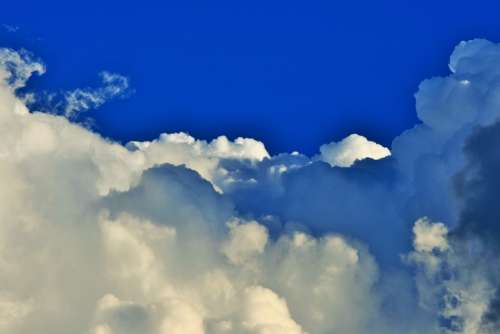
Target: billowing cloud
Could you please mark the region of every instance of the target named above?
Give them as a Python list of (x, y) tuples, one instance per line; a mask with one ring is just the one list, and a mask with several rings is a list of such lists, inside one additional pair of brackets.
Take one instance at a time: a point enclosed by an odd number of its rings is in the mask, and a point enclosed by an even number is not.
[(371, 141), (360, 135), (353, 133), (339, 142), (334, 142), (320, 146), (320, 158), (332, 166), (349, 167), (355, 162), (359, 160), (367, 159), (367, 158), (376, 160), (384, 158), (390, 155), (390, 151), (381, 145)]
[(81, 90), (65, 102), (70, 111), (39, 112), (29, 101), (29, 84), (20, 97), (18, 91), (33, 74), (43, 74), (45, 67), (26, 52), (1, 49), (0, 55), (0, 182), (0, 253), (0, 332), (19, 334), (43, 333), (122, 334), (220, 334), (435, 333), (493, 333), (498, 331), (500, 298), (497, 196), (499, 161), (495, 143), (500, 136), (500, 83), (500, 46), (481, 39), (460, 43), (451, 56), (449, 77), (424, 80), (416, 94), (417, 115), (422, 122), (398, 136), (389, 149), (356, 134), (321, 147), (318, 156), (310, 157), (298, 153), (270, 155), (262, 142), (249, 138), (198, 140), (185, 133), (161, 134), (157, 140), (119, 145), (71, 121), (73, 113), (95, 106), (129, 88), (125, 78), (104, 72), (102, 88)]

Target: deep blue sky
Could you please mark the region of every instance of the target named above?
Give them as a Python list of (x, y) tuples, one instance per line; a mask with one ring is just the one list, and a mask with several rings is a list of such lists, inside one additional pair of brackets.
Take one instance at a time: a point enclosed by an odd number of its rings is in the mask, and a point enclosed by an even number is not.
[(97, 132), (117, 140), (152, 139), (162, 132), (186, 131), (197, 137), (208, 139), (221, 134), (253, 137), (264, 141), (271, 152), (299, 150), (312, 155), (322, 143), (340, 139), (351, 132), (358, 132), (387, 145), (396, 135), (416, 122), (413, 95), (421, 79), (446, 73), (449, 54), (458, 41), (480, 36), (500, 42), (500, 1), (494, 1), (354, 1), (120, 1), (10, 1), (2, 4), (1, 23), (20, 27), (16, 33), (0, 31), (0, 46), (29, 49), (48, 64), (48, 74), (32, 81), (33, 87), (43, 89), (73, 88), (96, 84), (98, 72), (104, 70), (119, 72), (130, 78), (135, 94), (126, 99), (112, 101), (96, 111), (87, 114), (95, 119)]

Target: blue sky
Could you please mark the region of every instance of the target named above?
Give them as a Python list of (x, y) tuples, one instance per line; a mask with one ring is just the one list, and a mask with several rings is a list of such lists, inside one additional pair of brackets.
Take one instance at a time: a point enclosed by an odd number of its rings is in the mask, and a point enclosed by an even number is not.
[(97, 132), (117, 140), (152, 139), (162, 132), (186, 131), (198, 138), (210, 139), (221, 134), (252, 137), (264, 141), (270, 152), (299, 151), (309, 154), (317, 153), (320, 144), (339, 139), (354, 131), (388, 146), (397, 134), (416, 123), (413, 95), (420, 81), (431, 76), (447, 74), (448, 55), (460, 40), (478, 37), (500, 40), (499, 2), (478, 0), (473, 7), (468, 1), (311, 1), (225, 1), (213, 2), (191, 1), (134, 2), (89, 0), (48, 6), (45, 1), (10, 2), (3, 6), (0, 22), (20, 28), (14, 33), (3, 29), (0, 33), (0, 43), (4, 46), (29, 49), (49, 64), (47, 74), (32, 81), (33, 87), (50, 90), (72, 88), (95, 84), (98, 72), (108, 70), (128, 76), (136, 93), (125, 100), (114, 101), (87, 115), (94, 119)]

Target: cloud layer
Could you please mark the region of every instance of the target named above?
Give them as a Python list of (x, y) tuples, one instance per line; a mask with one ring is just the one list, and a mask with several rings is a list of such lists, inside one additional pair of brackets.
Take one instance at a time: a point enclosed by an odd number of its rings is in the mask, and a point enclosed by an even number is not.
[(320, 147), (318, 156), (308, 157), (297, 152), (270, 156), (263, 143), (250, 138), (198, 140), (185, 133), (163, 134), (151, 142), (116, 143), (69, 120), (75, 112), (100, 105), (129, 87), (125, 77), (103, 73), (103, 88), (70, 91), (65, 109), (50, 113), (31, 110), (26, 104), (41, 93), (18, 93), (32, 74), (43, 74), (46, 68), (27, 53), (0, 49), (0, 174), (0, 283), (0, 332), (17, 334), (42, 333), (121, 334), (205, 334), (440, 333), (496, 333), (500, 328), (500, 281), (498, 209), (496, 203), (500, 163), (495, 143), (500, 136), (500, 46), (481, 39), (460, 43), (450, 57), (450, 75), (424, 80), (415, 96), (419, 123), (396, 138), (389, 149), (356, 134)]

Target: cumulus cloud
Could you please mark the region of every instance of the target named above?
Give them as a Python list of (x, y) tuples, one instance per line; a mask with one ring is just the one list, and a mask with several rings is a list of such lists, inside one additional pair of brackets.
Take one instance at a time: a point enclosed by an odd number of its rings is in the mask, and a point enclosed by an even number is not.
[(349, 167), (355, 162), (359, 160), (367, 159), (367, 158), (376, 160), (384, 158), (391, 154), (388, 149), (374, 142), (367, 140), (367, 138), (357, 134), (352, 134), (338, 142), (334, 142), (320, 146), (320, 158), (332, 166)]
[[(436, 223), (425, 220), (425, 231), (421, 229), (422, 225), (422, 220), (416, 222), (414, 230), (415, 242), (415, 250), (409, 254), (408, 258), (417, 268), (416, 283), (419, 294), (420, 305), (431, 312), (437, 314), (436, 325), (445, 333), (496, 333), (498, 328), (493, 319), (487, 319), (491, 313), (491, 303), (495, 298), (496, 282), (488, 274), (496, 264), (489, 259), (484, 258), (478, 249), (472, 250), (471, 247), (482, 247), (482, 241), (478, 239), (465, 241), (453, 235), (448, 235), (442, 223)], [(417, 240), (422, 238), (422, 234), (427, 234), (432, 232), (437, 239), (427, 247), (421, 248)]]
[(234, 142), (229, 140), (224, 136), (220, 136), (209, 142), (202, 140), (197, 140), (186, 133), (177, 133), (167, 134), (165, 133), (160, 135), (158, 139), (153, 141), (131, 141), (126, 145), (129, 150), (140, 152), (144, 156), (148, 167), (167, 163), (175, 165), (183, 165), (198, 172), (203, 178), (211, 182), (215, 188), (220, 192), (223, 185), (218, 183), (229, 183), (233, 181), (228, 175), (228, 171), (220, 166), (219, 162), (223, 159), (226, 160), (239, 160), (251, 162), (258, 162), (270, 157), (263, 143), (250, 138), (236, 138)]
[(133, 141), (123, 146), (70, 121), (75, 114), (121, 94), (129, 85), (125, 78), (104, 72), (102, 88), (77, 90), (49, 113), (31, 110), (28, 96), (18, 93), (33, 74), (43, 74), (45, 67), (26, 52), (0, 49), (0, 179), (5, 186), (0, 191), (0, 333), (27, 334), (32, 332), (99, 334), (163, 333), (196, 334), (416, 333), (492, 333), (498, 331), (500, 297), (497, 199), (499, 160), (494, 144), (500, 135), (497, 122), (500, 112), (500, 46), (481, 39), (460, 43), (450, 57), (450, 76), (425, 80), (416, 94), (416, 109), (421, 122), (395, 139), (390, 150), (357, 134), (320, 147), (320, 154), (311, 158), (300, 153), (269, 155), (263, 143), (249, 138), (198, 140), (185, 133), (161, 134), (158, 139), (146, 142)]
[(256, 222), (252, 222), (245, 224), (240, 224), (236, 221), (228, 223), (228, 225), (230, 230), (229, 239), (223, 246), (222, 250), (232, 264), (242, 264), (249, 263), (253, 257), (262, 253), (268, 240), (268, 234), (266, 228)]
[(414, 247), (417, 251), (424, 252), (430, 252), (435, 249), (441, 251), (447, 250), (449, 246), (445, 237), (448, 232), (448, 230), (444, 224), (440, 223), (430, 224), (427, 219), (423, 218), (418, 220), (415, 224), (413, 228), (414, 238)]

